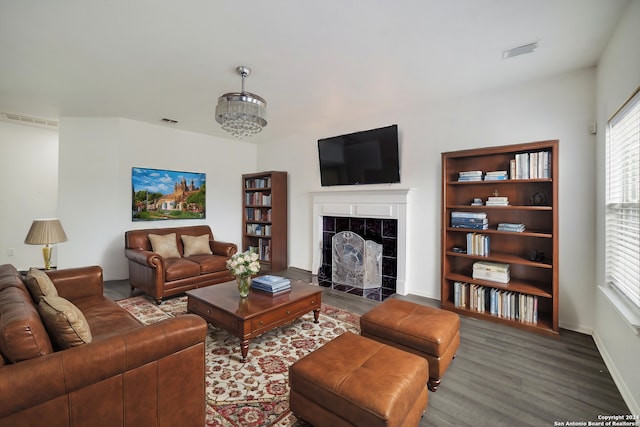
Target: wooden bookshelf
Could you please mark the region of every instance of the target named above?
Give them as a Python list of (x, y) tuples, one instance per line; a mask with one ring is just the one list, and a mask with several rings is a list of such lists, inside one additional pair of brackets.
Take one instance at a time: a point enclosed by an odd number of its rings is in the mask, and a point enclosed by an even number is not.
[(282, 271), (287, 269), (287, 172), (270, 171), (260, 173), (246, 174), (242, 176), (243, 217), (242, 226), (242, 251), (252, 249), (260, 254), (261, 266), (261, 273)]
[[(558, 210), (558, 140), (552, 140), (442, 153), (441, 307), (461, 314), (538, 332), (554, 334), (559, 333), (558, 318), (559, 275)], [(483, 261), (509, 264), (510, 278), (507, 284), (473, 278), (473, 263)], [(488, 230), (452, 227), (452, 212), (485, 213), (488, 220)], [(467, 245), (467, 233), (477, 233), (489, 236), (489, 254), (484, 256), (464, 254)], [(482, 171), (484, 177), (489, 171), (508, 171), (507, 179), (466, 181), (459, 181), (460, 172)], [(475, 198), (480, 198), (484, 204), (489, 196), (508, 197), (508, 206), (471, 205)], [(524, 232), (500, 231), (496, 227), (500, 223), (524, 224), (526, 228)], [(532, 171), (526, 173), (520, 168), (516, 178), (513, 162), (518, 157), (518, 168), (526, 161), (524, 155), (529, 156), (528, 165)], [(482, 293), (472, 293), (473, 285), (479, 285)], [(549, 160), (542, 165), (534, 164), (541, 159)], [(474, 295), (476, 303), (474, 308), (469, 302)], [(514, 294), (510, 304), (504, 301)], [(468, 286), (456, 285), (456, 281)], [(503, 304), (497, 309), (496, 302)], [(536, 153), (547, 152), (542, 156)], [(531, 307), (524, 307), (529, 302)]]

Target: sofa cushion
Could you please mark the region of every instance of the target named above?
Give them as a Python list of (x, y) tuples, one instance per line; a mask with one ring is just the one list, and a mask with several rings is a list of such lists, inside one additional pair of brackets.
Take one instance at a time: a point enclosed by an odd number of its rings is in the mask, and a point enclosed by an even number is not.
[(37, 304), (42, 296), (58, 296), (57, 289), (49, 277), (45, 272), (35, 268), (31, 268), (26, 275), (25, 282), (33, 299)]
[(46, 327), (55, 343), (62, 349), (78, 346), (92, 341), (91, 331), (83, 313), (71, 302), (61, 297), (55, 296), (43, 296), (38, 305), (38, 310)]
[(14, 363), (52, 353), (53, 349), (50, 339), (33, 302), (27, 292), (19, 287), (7, 287), (0, 292), (0, 352), (7, 362)]
[(200, 267), (200, 272), (204, 274), (205, 273), (222, 272), (226, 271), (226, 262), (228, 258), (223, 256), (217, 255), (196, 255), (188, 258), (188, 260), (198, 263)]
[(165, 281), (169, 282), (190, 277), (195, 277), (200, 275), (200, 265), (194, 262), (181, 258), (169, 258), (164, 260), (165, 262)]
[(148, 235), (153, 251), (159, 255), (164, 258), (180, 258), (181, 256), (177, 248), (176, 233), (165, 234), (167, 235), (150, 234)]
[(103, 340), (110, 337), (120, 335), (126, 332), (144, 327), (144, 325), (113, 301), (104, 295), (98, 295), (78, 299), (73, 301), (74, 305), (84, 314), (90, 329), (93, 343)]
[(209, 235), (194, 236), (186, 235), (182, 235), (181, 237), (184, 247), (184, 257), (187, 257), (195, 255), (208, 255), (212, 254), (209, 242)]

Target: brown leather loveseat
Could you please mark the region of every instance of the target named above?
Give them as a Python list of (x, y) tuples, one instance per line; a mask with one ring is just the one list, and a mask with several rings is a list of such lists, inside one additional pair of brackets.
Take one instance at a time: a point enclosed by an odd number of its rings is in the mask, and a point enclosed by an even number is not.
[[(204, 380), (204, 342), (207, 330), (206, 323), (196, 315), (183, 315), (147, 326), (143, 325), (117, 304), (103, 295), (103, 270), (97, 266), (51, 271), (37, 279), (47, 282), (46, 293), (34, 292), (33, 276), (29, 275), (29, 287), (13, 265), (0, 265), (0, 405), (0, 425), (16, 427), (107, 426), (203, 426), (205, 415)], [(67, 302), (83, 316), (74, 315)], [(71, 340), (69, 333), (76, 333), (77, 337)]]
[(129, 282), (132, 289), (137, 288), (156, 299), (158, 305), (164, 298), (181, 294), (188, 290), (234, 280), (234, 277), (226, 267), (226, 261), (238, 251), (235, 244), (214, 240), (211, 228), (207, 225), (168, 228), (132, 230), (125, 232), (125, 255), (128, 260), (129, 270)]

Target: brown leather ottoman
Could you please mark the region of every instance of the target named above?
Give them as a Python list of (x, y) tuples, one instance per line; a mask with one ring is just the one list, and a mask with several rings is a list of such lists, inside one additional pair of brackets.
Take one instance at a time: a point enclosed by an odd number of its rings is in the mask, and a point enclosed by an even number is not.
[(290, 407), (295, 415), (316, 427), (365, 426), (417, 426), (428, 402), (427, 382), (428, 378), (428, 363), (425, 359), (349, 332), (345, 333), (297, 361), (289, 367)]
[(460, 324), (459, 316), (455, 313), (393, 298), (390, 298), (360, 317), (361, 335), (418, 355), (427, 359), (429, 363), (429, 389), (435, 392), (440, 384), (445, 371), (454, 357), (460, 342), (459, 328)]

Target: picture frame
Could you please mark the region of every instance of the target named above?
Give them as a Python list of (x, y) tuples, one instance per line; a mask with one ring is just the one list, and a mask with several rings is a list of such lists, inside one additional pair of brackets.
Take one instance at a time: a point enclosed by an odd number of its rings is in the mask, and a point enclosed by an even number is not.
[(132, 167), (131, 179), (132, 185), (132, 202), (131, 207), (132, 221), (151, 221), (197, 219), (206, 219), (206, 173), (190, 172), (138, 167)]

